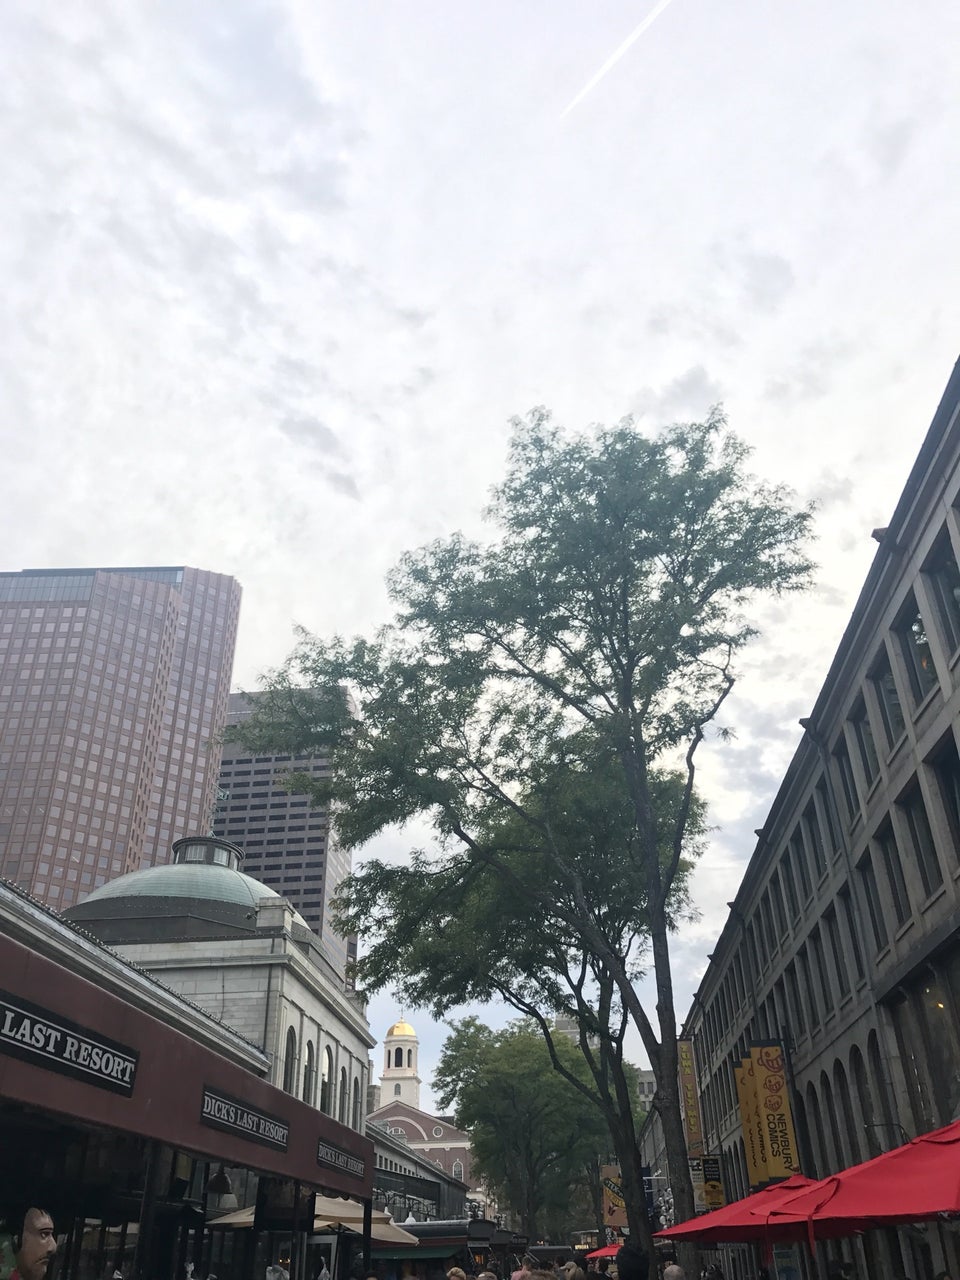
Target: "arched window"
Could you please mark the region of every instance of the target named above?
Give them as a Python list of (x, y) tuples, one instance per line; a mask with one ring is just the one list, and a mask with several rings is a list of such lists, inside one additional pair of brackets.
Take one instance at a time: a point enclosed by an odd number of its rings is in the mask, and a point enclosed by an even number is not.
[(407, 1067), (411, 1068), (413, 1064), (413, 1054), (412, 1049), (408, 1049), (407, 1054)]
[(320, 1110), (327, 1114), (333, 1114), (332, 1078), (333, 1068), (332, 1052), (328, 1046), (323, 1049), (322, 1062), (321, 1084), (320, 1097)]
[(316, 1078), (316, 1063), (314, 1047), (312, 1041), (307, 1041), (303, 1082), (303, 1090), (302, 1094), (303, 1100), (312, 1106), (315, 1100)]
[(348, 1088), (347, 1073), (345, 1068), (341, 1068), (340, 1075), (339, 1101), (338, 1118), (340, 1123), (347, 1124), (348, 1100)]
[(297, 1037), (295, 1031), (292, 1027), (288, 1029), (286, 1038), (282, 1088), (289, 1093), (295, 1093), (297, 1080)]
[(402, 1091), (402, 1087), (400, 1083), (396, 1083), (394, 1086), (394, 1096), (399, 1097)]
[(464, 1167), (462, 1162), (456, 1159), (453, 1163), (451, 1172), (453, 1178), (459, 1181), (463, 1180)]
[(352, 1127), (359, 1131), (361, 1127), (362, 1117), (361, 1106), (360, 1083), (359, 1078), (355, 1077), (353, 1083), (352, 1106)]
[(395, 1049), (394, 1058), (394, 1063), (395, 1067), (399, 1068), (403, 1066), (403, 1049), (399, 1047)]

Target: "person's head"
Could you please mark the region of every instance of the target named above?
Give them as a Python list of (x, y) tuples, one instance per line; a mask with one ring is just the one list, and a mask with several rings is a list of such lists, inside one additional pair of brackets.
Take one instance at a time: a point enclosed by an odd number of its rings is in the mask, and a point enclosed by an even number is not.
[(647, 1280), (649, 1269), (649, 1260), (645, 1252), (635, 1244), (628, 1242), (620, 1247), (615, 1258), (619, 1280)]
[(454, 1267), (447, 1270), (447, 1280), (466, 1280), (466, 1273), (462, 1268)]
[(52, 1217), (47, 1210), (33, 1205), (21, 1208), (17, 1208), (5, 1215), (12, 1241), (17, 1270), (22, 1280), (45, 1280), (57, 1248), (57, 1244)]

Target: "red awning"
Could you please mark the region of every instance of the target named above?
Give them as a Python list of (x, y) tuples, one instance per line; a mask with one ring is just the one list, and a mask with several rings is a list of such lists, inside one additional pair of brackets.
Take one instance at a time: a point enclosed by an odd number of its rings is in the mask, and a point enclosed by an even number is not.
[(791, 1226), (800, 1226), (811, 1240), (831, 1235), (851, 1234), (875, 1226), (886, 1226), (935, 1218), (942, 1214), (960, 1214), (960, 1120), (918, 1137), (906, 1144), (829, 1177), (770, 1206), (766, 1211), (767, 1221), (775, 1231)]
[(792, 1224), (784, 1224), (780, 1233), (760, 1215), (768, 1213), (772, 1206), (818, 1184), (798, 1173), (785, 1180), (766, 1187), (745, 1198), (656, 1233), (655, 1239), (678, 1240), (695, 1240), (709, 1243), (762, 1241), (766, 1239), (803, 1239), (803, 1231)]

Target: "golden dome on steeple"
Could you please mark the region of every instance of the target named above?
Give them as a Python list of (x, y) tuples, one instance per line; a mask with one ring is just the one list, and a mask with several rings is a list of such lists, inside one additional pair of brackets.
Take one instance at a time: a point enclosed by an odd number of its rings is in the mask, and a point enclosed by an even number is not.
[(404, 1020), (400, 1020), (391, 1026), (387, 1032), (387, 1037), (400, 1036), (416, 1037), (416, 1034), (412, 1026)]

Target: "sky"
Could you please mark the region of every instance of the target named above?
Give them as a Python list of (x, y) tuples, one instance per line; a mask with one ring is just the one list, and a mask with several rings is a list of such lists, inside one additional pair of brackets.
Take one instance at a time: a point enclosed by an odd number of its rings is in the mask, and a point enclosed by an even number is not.
[[(818, 502), (815, 589), (760, 611), (763, 633), (746, 656), (725, 717), (737, 740), (703, 751), (703, 784), (715, 829), (693, 886), (702, 914), (675, 942), (679, 1010), (687, 1007), (742, 871), (875, 551), (869, 532), (887, 522), (959, 350), (960, 7), (950, 0), (811, 0), (800, 6), (757, 0), (484, 0), (206, 0), (8, 0), (0, 9), (0, 568), (185, 563), (236, 575), (244, 592), (234, 681), (247, 689), (291, 648), (294, 623), (323, 634), (367, 632), (388, 617), (383, 576), (403, 551), (459, 529), (477, 535), (488, 490), (503, 472), (510, 417), (544, 403), (572, 430), (633, 415), (644, 429), (701, 417), (718, 402), (753, 449), (756, 473)], [(407, 1009), (421, 1037), (421, 1070), (428, 1082), (445, 1029)], [(388, 994), (370, 1004), (372, 1031), (381, 1036), (400, 1008)], [(413, 837), (399, 832), (375, 851), (399, 856)], [(641, 26), (620, 60), (597, 75)]]

